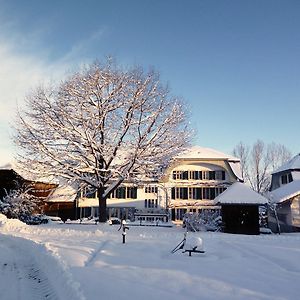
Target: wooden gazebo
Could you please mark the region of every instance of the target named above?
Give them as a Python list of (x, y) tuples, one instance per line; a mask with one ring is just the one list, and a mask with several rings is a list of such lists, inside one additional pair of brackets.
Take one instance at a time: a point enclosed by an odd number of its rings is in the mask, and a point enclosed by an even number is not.
[(221, 210), (222, 218), (224, 226), (224, 232), (230, 233), (245, 234), (259, 234), (259, 206), (264, 205), (269, 201), (266, 198), (259, 194), (254, 191), (245, 184), (238, 182), (232, 185), (225, 191), (217, 197), (215, 199), (216, 204), (221, 206)]

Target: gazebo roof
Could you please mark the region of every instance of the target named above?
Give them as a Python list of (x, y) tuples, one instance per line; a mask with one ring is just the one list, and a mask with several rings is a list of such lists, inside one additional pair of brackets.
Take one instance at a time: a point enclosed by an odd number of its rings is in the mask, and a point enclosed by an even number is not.
[(262, 205), (267, 203), (268, 202), (267, 198), (266, 198), (254, 191), (244, 183), (237, 182), (233, 184), (226, 190), (218, 196), (214, 200), (216, 204), (251, 204)]

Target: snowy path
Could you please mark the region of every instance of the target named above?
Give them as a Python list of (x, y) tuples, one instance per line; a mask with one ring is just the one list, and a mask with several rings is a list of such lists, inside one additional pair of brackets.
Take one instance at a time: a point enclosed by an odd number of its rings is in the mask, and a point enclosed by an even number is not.
[(59, 299), (49, 281), (47, 277), (33, 258), (31, 253), (29, 253), (20, 247), (20, 244), (18, 239), (6, 237), (1, 235), (0, 238), (0, 250), (1, 254), (0, 259), (0, 299), (11, 300), (29, 300), (36, 299), (59, 300)]

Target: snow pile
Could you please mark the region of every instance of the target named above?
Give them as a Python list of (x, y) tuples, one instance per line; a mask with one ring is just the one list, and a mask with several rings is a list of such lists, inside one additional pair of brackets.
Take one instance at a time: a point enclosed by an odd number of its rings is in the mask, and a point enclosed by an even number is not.
[(13, 231), (27, 227), (29, 225), (27, 225), (19, 220), (17, 219), (7, 219), (6, 215), (0, 214), (0, 226), (2, 227), (1, 229), (5, 231)]
[(186, 239), (185, 245), (184, 248), (186, 250), (197, 249), (195, 250), (203, 251), (204, 249), (203, 244), (203, 240), (198, 236), (191, 236), (190, 238), (189, 234)]
[(0, 215), (0, 226), (1, 226), (7, 222), (7, 217), (5, 215), (1, 214)]

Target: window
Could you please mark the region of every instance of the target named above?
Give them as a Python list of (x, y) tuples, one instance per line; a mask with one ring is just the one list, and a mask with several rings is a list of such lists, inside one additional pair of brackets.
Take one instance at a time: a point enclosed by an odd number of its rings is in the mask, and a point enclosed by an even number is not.
[(136, 199), (137, 197), (137, 187), (127, 187), (127, 198)]
[(197, 180), (202, 179), (202, 172), (200, 171), (190, 171), (189, 174), (189, 179), (192, 180)]
[(157, 186), (146, 186), (145, 189), (145, 193), (157, 193), (158, 191), (158, 190)]
[(215, 171), (209, 171), (209, 180), (215, 180)]
[(173, 178), (174, 180), (178, 180), (182, 179), (182, 171), (173, 171)]
[(209, 171), (202, 171), (202, 179), (205, 180), (209, 180)]
[(154, 199), (149, 199), (148, 202), (148, 207), (150, 208), (154, 208)]
[(220, 188), (215, 188), (215, 197), (216, 197), (220, 194), (226, 189), (222, 187), (218, 187)]
[(219, 170), (217, 171), (215, 171), (215, 179), (218, 180), (225, 180), (225, 171)]
[(182, 187), (178, 188), (172, 188), (171, 191), (171, 198), (174, 199), (188, 199), (188, 188), (186, 187)]
[(182, 174), (182, 179), (184, 180), (188, 180), (189, 179), (188, 176), (188, 171), (183, 171)]
[(188, 180), (189, 178), (189, 172), (187, 171), (173, 171), (173, 179), (176, 180)]
[(145, 199), (144, 204), (145, 208), (157, 208), (158, 204), (158, 200), (156, 199)]
[(114, 194), (116, 194), (115, 198), (121, 199), (125, 199), (126, 193), (126, 188), (124, 187), (119, 187), (116, 189), (116, 193)]
[(290, 172), (289, 174), (285, 174), (281, 176), (281, 182), (282, 184), (286, 184), (292, 182), (293, 180), (292, 175)]
[(173, 180), (225, 180), (225, 171), (221, 170), (213, 171), (206, 171), (194, 170), (192, 171), (173, 171), (172, 176)]
[(171, 199), (175, 199), (175, 189), (173, 186), (171, 189)]
[(122, 187), (118, 187), (115, 191), (112, 192), (111, 197), (112, 198), (121, 199), (125, 199), (129, 198), (133, 199), (137, 199), (137, 187), (128, 187), (120, 186)]
[(91, 187), (92, 188), (87, 188), (86, 187), (84, 196), (87, 198), (96, 198), (97, 194), (96, 196), (96, 189)]
[(287, 184), (287, 179), (288, 181), (287, 175), (282, 175), (281, 178), (281, 183), (283, 184)]
[(191, 188), (192, 192), (192, 197), (189, 198), (193, 199), (197, 200), (202, 199), (202, 188)]
[(188, 189), (187, 187), (184, 187), (180, 188), (176, 188), (177, 196), (177, 198), (182, 199), (188, 199)]
[(192, 199), (197, 200), (202, 199), (202, 189), (200, 188), (189, 188), (189, 199)]
[(203, 199), (210, 199), (209, 196), (209, 188), (203, 188)]

